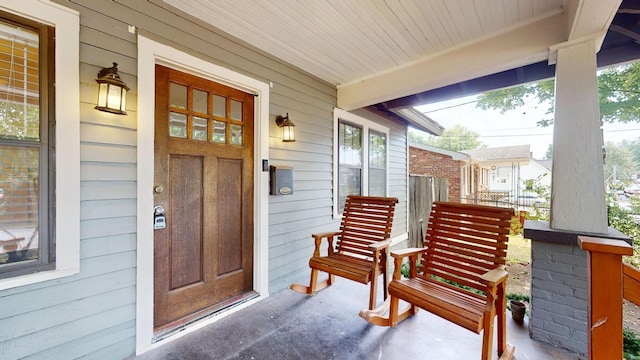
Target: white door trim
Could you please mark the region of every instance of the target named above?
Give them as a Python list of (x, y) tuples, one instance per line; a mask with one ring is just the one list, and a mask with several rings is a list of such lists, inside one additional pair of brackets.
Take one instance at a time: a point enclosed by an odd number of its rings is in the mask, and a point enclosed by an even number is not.
[[(262, 172), (262, 159), (268, 159), (269, 113), (269, 85), (257, 80), (206, 61), (139, 35), (138, 40), (138, 80), (137, 175), (137, 223), (136, 354), (142, 353), (215, 321), (233, 312), (248, 306), (268, 296), (268, 172)], [(155, 64), (160, 64), (257, 95), (255, 104), (254, 129), (254, 290), (259, 293), (259, 297), (214, 317), (190, 326), (186, 331), (182, 331), (157, 343), (153, 343), (153, 284), (154, 280), (153, 261), (153, 210), (154, 148)]]

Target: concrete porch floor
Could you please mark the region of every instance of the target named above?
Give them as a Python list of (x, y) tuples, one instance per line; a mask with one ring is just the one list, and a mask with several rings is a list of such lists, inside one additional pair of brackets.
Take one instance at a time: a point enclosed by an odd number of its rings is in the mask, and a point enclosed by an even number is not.
[[(278, 292), (250, 307), (234, 313), (215, 323), (133, 358), (137, 360), (210, 359), (245, 359), (249, 360), (296, 359), (403, 359), (437, 359), (476, 360), (480, 358), (481, 336), (464, 329), (422, 310), (393, 328), (370, 325), (357, 313), (368, 304), (368, 286), (337, 277), (335, 284), (312, 297), (297, 293), (287, 289)], [(516, 324), (507, 312), (507, 342), (516, 346), (514, 359), (556, 359), (560, 360), (577, 359), (578, 355), (529, 339), (526, 317), (523, 325)]]

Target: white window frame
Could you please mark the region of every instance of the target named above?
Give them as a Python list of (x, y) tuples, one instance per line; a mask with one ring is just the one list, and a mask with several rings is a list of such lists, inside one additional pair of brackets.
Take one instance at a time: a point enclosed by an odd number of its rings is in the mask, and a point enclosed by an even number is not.
[(385, 167), (386, 185), (385, 192), (388, 197), (389, 191), (389, 128), (373, 121), (338, 108), (334, 108), (333, 116), (334, 118), (333, 151), (333, 219), (340, 219), (342, 215), (338, 210), (339, 208), (339, 180), (338, 176), (339, 168), (339, 123), (342, 121), (355, 125), (362, 128), (362, 136), (363, 142), (362, 146), (363, 160), (362, 158), (361, 191), (362, 195), (368, 195), (369, 171), (369, 142), (370, 130), (384, 134), (386, 138), (386, 152), (385, 157), (386, 169)]
[(56, 240), (55, 251), (56, 257), (54, 269), (0, 280), (0, 290), (41, 282), (75, 274), (80, 271), (80, 133), (79, 129), (80, 117), (79, 76), (79, 13), (65, 7), (46, 0), (33, 1), (15, 0), (4, 0), (0, 5), (0, 10), (55, 27), (55, 115), (56, 123), (55, 134), (56, 138), (55, 159), (55, 191), (56, 205), (55, 224)]

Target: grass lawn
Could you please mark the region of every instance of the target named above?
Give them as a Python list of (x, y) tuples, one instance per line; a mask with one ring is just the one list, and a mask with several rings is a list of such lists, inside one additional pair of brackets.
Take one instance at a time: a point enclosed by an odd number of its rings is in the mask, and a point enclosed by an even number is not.
[(521, 235), (510, 235), (509, 238), (507, 256), (507, 263), (512, 264), (529, 264), (531, 260), (531, 239), (526, 239)]

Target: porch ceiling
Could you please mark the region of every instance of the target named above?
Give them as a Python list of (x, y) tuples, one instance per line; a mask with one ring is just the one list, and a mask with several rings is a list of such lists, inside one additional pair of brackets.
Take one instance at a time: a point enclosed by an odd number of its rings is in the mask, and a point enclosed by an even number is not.
[[(348, 110), (384, 103), (387, 109), (417, 105), (415, 95), (542, 62), (547, 73), (546, 61), (554, 56), (553, 49), (556, 45), (587, 38), (596, 38), (601, 45), (622, 0), (434, 0), (426, 1), (404, 0), (300, 0), (255, 0), (250, 2), (230, 1), (152, 0), (175, 8), (216, 27), (319, 78), (337, 86), (339, 107)], [(639, 38), (616, 27), (616, 34), (632, 40), (635, 46)], [(406, 99), (400, 106), (392, 106), (391, 100)], [(518, 82), (532, 81), (520, 75)], [(495, 88), (503, 85), (496, 83)]]

